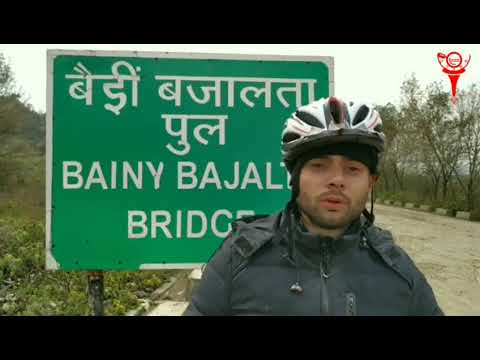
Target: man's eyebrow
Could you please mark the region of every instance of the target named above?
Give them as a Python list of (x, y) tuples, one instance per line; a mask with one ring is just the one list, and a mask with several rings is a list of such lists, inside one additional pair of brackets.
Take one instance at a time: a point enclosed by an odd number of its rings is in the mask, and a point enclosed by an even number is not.
[(325, 160), (331, 159), (329, 155), (322, 155), (318, 156), (314, 158), (313, 158), (309, 161)]

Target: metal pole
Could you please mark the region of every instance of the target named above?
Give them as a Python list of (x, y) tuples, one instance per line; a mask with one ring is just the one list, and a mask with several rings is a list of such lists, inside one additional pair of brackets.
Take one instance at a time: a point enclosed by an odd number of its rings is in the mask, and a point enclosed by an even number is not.
[(104, 294), (104, 281), (103, 283), (104, 278), (102, 270), (95, 272), (90, 272), (88, 275), (88, 279), (89, 301), (90, 305), (93, 311), (93, 316), (104, 316), (104, 308), (103, 304)]

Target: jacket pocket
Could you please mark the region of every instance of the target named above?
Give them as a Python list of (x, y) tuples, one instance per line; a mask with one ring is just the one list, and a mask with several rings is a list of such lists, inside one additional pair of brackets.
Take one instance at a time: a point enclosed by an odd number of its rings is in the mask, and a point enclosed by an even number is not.
[(357, 311), (356, 298), (355, 294), (350, 292), (346, 294), (346, 315), (349, 316), (355, 316), (357, 315)]

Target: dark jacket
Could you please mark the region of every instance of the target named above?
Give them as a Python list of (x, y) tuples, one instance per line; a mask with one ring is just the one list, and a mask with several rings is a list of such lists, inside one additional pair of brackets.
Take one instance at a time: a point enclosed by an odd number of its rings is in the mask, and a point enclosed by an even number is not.
[(430, 286), (407, 254), (393, 242), (391, 233), (374, 226), (370, 226), (362, 216), (350, 226), (340, 239), (322, 238), (310, 234), (295, 219), (289, 209), (273, 216), (245, 218), (234, 223), (231, 232), (208, 263), (203, 273), (202, 279), (184, 315), (443, 315)]

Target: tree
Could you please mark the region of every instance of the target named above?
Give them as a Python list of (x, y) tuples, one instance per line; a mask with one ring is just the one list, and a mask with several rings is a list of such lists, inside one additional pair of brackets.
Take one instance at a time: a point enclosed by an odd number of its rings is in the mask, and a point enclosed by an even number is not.
[(381, 164), (381, 173), (384, 175), (380, 178), (383, 183), (385, 191), (390, 192), (392, 188), (394, 184), (390, 182), (390, 170), (393, 156), (391, 154), (390, 146), (391, 141), (395, 138), (398, 132), (396, 126), (399, 116), (396, 108), (393, 104), (389, 103), (384, 106), (376, 106), (376, 109), (379, 113), (382, 119), (383, 127), (383, 131), (386, 137), (386, 145), (385, 150)]
[(462, 127), (462, 141), (465, 150), (462, 156), (468, 170), (467, 181), (461, 180), (464, 178), (459, 173), (458, 169), (455, 169), (455, 174), (464, 193), (467, 201), (468, 210), (471, 211), (475, 209), (475, 198), (479, 188), (480, 178), (480, 92), (477, 85), (475, 84), (470, 87), (468, 91), (461, 91), (458, 97), (456, 109), (456, 115)]
[[(448, 186), (450, 182), (464, 150), (464, 145), (462, 141), (463, 130), (459, 118), (454, 115), (450, 94), (442, 89), (440, 83), (434, 82), (427, 87), (425, 101), (421, 106), (421, 116), (415, 119), (416, 123), (415, 125), (419, 131), (419, 134), (428, 145), (434, 156), (440, 175), (442, 200), (445, 201), (447, 194)], [(426, 164), (427, 170), (431, 165)]]
[[(35, 112), (32, 108), (24, 99), (16, 89), (16, 83), (10, 66), (6, 61), (3, 55), (0, 52), (0, 157), (5, 157), (15, 152), (21, 151), (20, 147), (24, 148), (32, 147), (39, 152), (44, 153), (45, 149), (45, 114)], [(23, 142), (23, 146), (19, 144)]]
[(0, 97), (4, 97), (14, 93), (15, 91), (15, 83), (12, 71), (10, 66), (7, 62), (3, 54), (0, 52)]
[(389, 161), (392, 175), (402, 192), (406, 190), (406, 176), (418, 173), (421, 167), (420, 158), (420, 151), (423, 147), (422, 141), (418, 141), (417, 130), (415, 124), (422, 115), (420, 107), (424, 97), (422, 90), (414, 74), (403, 82), (401, 88), (401, 101), (399, 110), (395, 112), (393, 117), (394, 122), (391, 126), (391, 133), (386, 135), (390, 137), (388, 141), (389, 150)]
[(0, 157), (2, 153), (1, 146), (5, 147), (7, 141), (7, 137), (17, 132), (21, 125), (21, 116), (22, 111), (19, 102), (19, 95), (14, 92), (15, 83), (10, 66), (6, 61), (3, 55), (0, 52)]
[(12, 183), (14, 184), (18, 182), (19, 170), (21, 164), (16, 158), (19, 154), (32, 152), (32, 145), (21, 136), (24, 128), (26, 115), (30, 112), (29, 107), (22, 102), (19, 95), (15, 89), (15, 80), (10, 66), (6, 61), (3, 55), (0, 53), (0, 189)]

